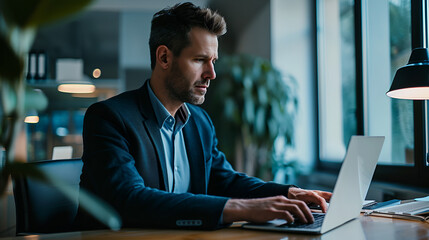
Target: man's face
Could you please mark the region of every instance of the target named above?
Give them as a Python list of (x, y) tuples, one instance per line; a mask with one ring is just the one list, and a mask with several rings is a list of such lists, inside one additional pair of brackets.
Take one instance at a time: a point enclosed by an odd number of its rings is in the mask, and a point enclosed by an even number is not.
[(194, 28), (189, 32), (190, 45), (183, 49), (180, 56), (173, 58), (171, 70), (167, 80), (167, 86), (170, 97), (176, 101), (192, 103), (193, 104), (201, 104), (205, 101), (205, 96), (211, 80), (216, 78), (214, 67), (214, 63), (218, 57), (217, 51), (218, 49), (218, 43), (217, 36), (201, 28)]

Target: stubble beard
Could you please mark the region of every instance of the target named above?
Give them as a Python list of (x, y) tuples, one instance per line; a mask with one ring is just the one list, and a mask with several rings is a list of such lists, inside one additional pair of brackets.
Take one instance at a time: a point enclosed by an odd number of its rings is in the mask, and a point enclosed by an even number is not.
[(173, 63), (171, 76), (167, 80), (167, 88), (169, 93), (172, 98), (177, 100), (183, 103), (185, 102), (190, 103), (196, 105), (201, 105), (205, 100), (205, 94), (197, 94), (193, 92), (193, 87), (200, 85), (209, 85), (210, 80), (200, 80), (196, 82), (191, 86), (189, 86), (190, 80), (185, 77), (180, 68), (176, 67), (178, 65)]

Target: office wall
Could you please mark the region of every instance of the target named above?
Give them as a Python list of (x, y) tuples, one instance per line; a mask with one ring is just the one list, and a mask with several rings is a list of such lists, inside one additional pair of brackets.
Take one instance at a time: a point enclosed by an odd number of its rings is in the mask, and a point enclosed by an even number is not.
[(148, 40), (149, 42), (150, 29), (150, 25), (154, 12), (150, 11), (124, 11), (120, 13), (120, 17), (119, 54), (120, 66), (126, 68), (134, 67), (145, 68), (150, 68), (150, 58)]
[(150, 77), (151, 73), (150, 64), (150, 54), (149, 45), (150, 29), (152, 17), (155, 11), (145, 10), (135, 11), (125, 10), (120, 13), (120, 24), (119, 47), (119, 68), (121, 79), (123, 79), (121, 87), (122, 87), (121, 92), (123, 91), (135, 89), (141, 86), (145, 80)]
[(271, 45), (270, 18), (271, 14), (270, 1), (265, 1), (265, 5), (254, 15), (254, 17), (250, 18), (248, 24), (244, 26), (237, 40), (236, 49), (236, 53), (244, 53), (258, 56), (262, 57), (266, 59), (271, 59)]
[(270, 59), (270, 37), (270, 1), (266, 0), (263, 1), (259, 0), (213, 0), (209, 2), (210, 9), (211, 8), (218, 11), (225, 19), (227, 26), (227, 33), (219, 39), (219, 52), (221, 58), (223, 53), (224, 54), (246, 53)]

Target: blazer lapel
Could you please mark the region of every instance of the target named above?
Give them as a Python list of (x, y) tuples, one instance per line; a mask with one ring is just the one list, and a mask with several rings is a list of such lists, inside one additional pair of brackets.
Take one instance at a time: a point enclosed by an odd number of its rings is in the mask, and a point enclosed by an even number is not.
[(160, 179), (160, 185), (163, 181), (164, 185), (164, 189), (169, 192), (168, 181), (166, 166), (166, 162), (164, 154), (164, 150), (160, 133), (159, 129), (153, 109), (149, 97), (148, 89), (147, 89), (149, 81), (147, 80), (141, 89), (140, 93), (141, 97), (140, 102), (140, 110), (143, 117), (143, 123), (149, 135), (156, 150), (157, 155), (157, 159), (162, 170), (162, 179)]
[(205, 159), (203, 150), (202, 146), (202, 142), (195, 122), (191, 114), (191, 117), (186, 125), (183, 129), (185, 142), (190, 169), (191, 181), (190, 192), (197, 194), (207, 194), (207, 182), (205, 168)]

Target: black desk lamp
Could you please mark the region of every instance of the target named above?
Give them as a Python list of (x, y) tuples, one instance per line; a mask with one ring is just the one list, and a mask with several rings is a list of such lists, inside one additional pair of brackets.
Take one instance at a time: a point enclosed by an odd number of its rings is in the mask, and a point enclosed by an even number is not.
[(427, 48), (415, 48), (412, 52), (408, 64), (398, 69), (396, 73), (390, 89), (386, 94), (388, 96), (394, 98), (402, 99), (419, 100), (425, 100), (429, 99), (429, 52)]

